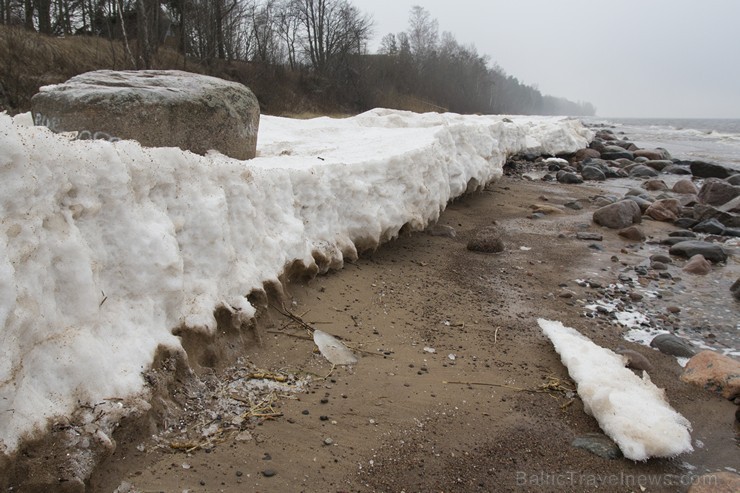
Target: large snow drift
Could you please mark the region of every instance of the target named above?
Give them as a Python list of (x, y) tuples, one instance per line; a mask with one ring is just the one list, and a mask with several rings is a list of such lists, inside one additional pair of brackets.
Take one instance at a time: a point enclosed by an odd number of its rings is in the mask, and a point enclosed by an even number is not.
[(595, 418), (604, 432), (617, 443), (625, 457), (634, 460), (645, 460), (651, 457), (672, 457), (692, 450), (689, 421), (671, 407), (665, 398), (664, 391), (655, 386), (645, 371), (641, 379), (625, 366), (624, 357), (597, 345), (574, 329), (564, 326), (561, 322), (538, 319), (538, 323), (546, 336), (550, 339), (572, 378), (577, 384), (577, 391), (583, 402), (584, 410)]
[(142, 372), (150, 365), (158, 345), (180, 348), (180, 339), (172, 334), (173, 328), (215, 334), (214, 309), (221, 304), (248, 320), (255, 312), (244, 296), (268, 282), (276, 282), (284, 267), (296, 261), (318, 270), (341, 267), (345, 258), (355, 259), (358, 249), (371, 248), (395, 236), (404, 225), (419, 229), (436, 220), (450, 199), (500, 177), (505, 155), (522, 151), (553, 153), (573, 151), (586, 145), (592, 134), (576, 121), (556, 118), (512, 118), (427, 114), (375, 110), (353, 118), (298, 121), (262, 116), (257, 159), (241, 162), (213, 152), (204, 157), (174, 148), (143, 148), (135, 142), (79, 141), (30, 124), (29, 114), (13, 118), (0, 113), (0, 361), (0, 451), (12, 453), (26, 434), (43, 428), (50, 417), (68, 415), (79, 405), (135, 395), (143, 390)]

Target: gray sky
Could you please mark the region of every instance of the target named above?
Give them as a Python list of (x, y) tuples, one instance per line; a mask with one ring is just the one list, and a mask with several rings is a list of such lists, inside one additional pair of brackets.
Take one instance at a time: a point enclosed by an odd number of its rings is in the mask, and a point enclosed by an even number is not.
[(409, 11), (413, 5), (422, 5), (439, 23), (440, 32), (449, 31), (463, 44), (473, 43), (481, 54), (486, 54), (509, 74), (530, 85), (536, 85), (543, 93), (579, 101), (588, 101), (595, 105), (600, 117), (689, 117), (740, 118), (740, 0), (413, 0), (349, 0), (359, 9), (372, 15), (375, 21), (375, 37), (370, 50), (375, 51), (383, 35), (406, 30)]

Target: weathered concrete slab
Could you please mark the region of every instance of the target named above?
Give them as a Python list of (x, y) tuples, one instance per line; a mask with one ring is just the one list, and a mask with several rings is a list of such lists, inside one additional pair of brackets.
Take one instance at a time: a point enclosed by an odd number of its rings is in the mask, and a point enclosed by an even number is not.
[(252, 92), (244, 85), (212, 77), (180, 71), (119, 71), (101, 70), (78, 75), (62, 84), (44, 87), (31, 99), (34, 124), (47, 126), (54, 132), (77, 131), (79, 139), (133, 139), (148, 147), (179, 147), (201, 155), (212, 149), (237, 159), (249, 159), (255, 157), (259, 117), (259, 104)]

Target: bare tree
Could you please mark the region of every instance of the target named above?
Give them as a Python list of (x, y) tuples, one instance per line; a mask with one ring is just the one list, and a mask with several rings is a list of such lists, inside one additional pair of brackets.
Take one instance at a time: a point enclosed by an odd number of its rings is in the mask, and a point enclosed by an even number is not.
[(325, 73), (334, 68), (332, 65), (347, 55), (361, 53), (371, 33), (372, 23), (371, 18), (363, 14), (346, 0), (297, 0), (297, 11), (304, 30), (305, 41), (304, 50), (313, 68), (319, 73)]
[(438, 41), (438, 21), (431, 17), (430, 13), (422, 7), (417, 5), (411, 8), (407, 33), (411, 51), (415, 59), (419, 61), (426, 59), (433, 54), (436, 49)]

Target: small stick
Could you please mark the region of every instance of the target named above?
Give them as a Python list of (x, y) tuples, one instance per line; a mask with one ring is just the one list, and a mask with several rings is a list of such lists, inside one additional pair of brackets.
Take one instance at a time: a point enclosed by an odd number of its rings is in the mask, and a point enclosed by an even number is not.
[(272, 330), (268, 330), (267, 332), (269, 333), (282, 335), (299, 339), (313, 341), (312, 337), (295, 334), (292, 334), (280, 331)]
[(443, 381), (444, 384), (452, 384), (469, 385), (490, 386), (497, 387), (506, 388), (518, 391), (529, 391), (531, 390), (516, 387), (503, 384), (492, 383), (482, 382), (476, 382), (454, 381)]
[(497, 342), (497, 335), (500, 328), (501, 327), (496, 327), (494, 334), (494, 346)]

